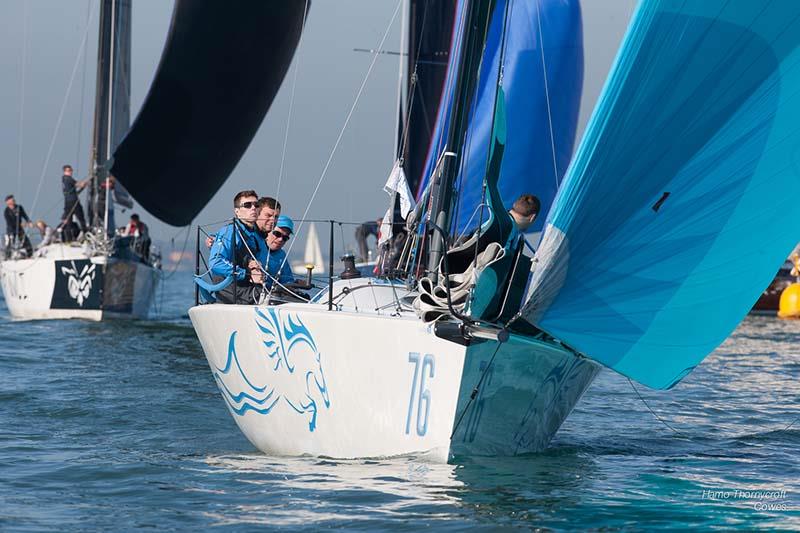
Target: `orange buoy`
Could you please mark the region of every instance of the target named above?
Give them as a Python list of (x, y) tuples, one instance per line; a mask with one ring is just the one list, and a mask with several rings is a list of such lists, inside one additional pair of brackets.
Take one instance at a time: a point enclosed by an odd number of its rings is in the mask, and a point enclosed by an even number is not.
[(791, 284), (782, 291), (779, 303), (778, 317), (783, 318), (800, 318), (800, 283), (795, 282)]

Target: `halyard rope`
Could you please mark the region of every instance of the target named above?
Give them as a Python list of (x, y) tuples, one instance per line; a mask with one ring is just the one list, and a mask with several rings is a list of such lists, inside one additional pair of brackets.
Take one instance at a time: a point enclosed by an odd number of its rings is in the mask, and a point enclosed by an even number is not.
[(286, 155), (288, 140), (290, 126), (296, 90), (296, 86), (298, 74), (300, 67), (300, 61), (302, 54), (302, 45), (306, 18), (308, 10), (309, 0), (305, 0), (303, 16), (301, 20), (301, 31), (298, 43), (298, 52), (294, 70), (290, 96), (289, 110), (288, 111), (285, 131), (281, 159), (276, 195), (275, 198), (279, 200), (282, 181), (284, 173)]
[(68, 84), (56, 124), (42, 170), (31, 210), (31, 213), (35, 213), (35, 210), (50, 160), (60, 127), (66, 108), (71, 90), (78, 68), (80, 64), (81, 56), (86, 45), (90, 27), (89, 23), (94, 10), (93, 5), (81, 42), (72, 70)]
[[(294, 233), (297, 234), (301, 231), (314, 200), (325, 177), (335, 154), (357, 106), (364, 89), (380, 54), (374, 54), (373, 58), (358, 90), (345, 120), (322, 171), (317, 183), (308, 202), (304, 212), (301, 218), (301, 223)], [(376, 49), (382, 50), (391, 28), (402, 4), (402, 0), (399, 0), (391, 18)], [(292, 240), (287, 251), (286, 256), (279, 269), (279, 272), (285, 264), (293, 247), (295, 240)]]

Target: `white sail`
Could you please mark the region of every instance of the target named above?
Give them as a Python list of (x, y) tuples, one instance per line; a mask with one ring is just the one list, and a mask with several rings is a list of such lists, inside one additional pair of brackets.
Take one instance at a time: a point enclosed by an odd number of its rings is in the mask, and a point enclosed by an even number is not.
[(313, 265), (316, 272), (321, 272), (324, 268), (324, 262), (320, 243), (315, 224), (311, 223), (309, 228), (304, 255), (304, 263), (307, 265)]
[(325, 272), (325, 263), (323, 258), (322, 251), (318, 234), (315, 224), (309, 223), (303, 259), (303, 262), (296, 262), (292, 264), (292, 270), (295, 274), (302, 275), (307, 273), (307, 265), (313, 265), (313, 273), (318, 274)]

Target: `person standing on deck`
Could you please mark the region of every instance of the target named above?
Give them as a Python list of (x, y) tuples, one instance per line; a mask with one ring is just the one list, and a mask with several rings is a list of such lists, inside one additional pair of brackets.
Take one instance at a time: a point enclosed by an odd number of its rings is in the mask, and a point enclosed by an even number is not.
[(62, 167), (63, 174), (62, 177), (62, 190), (64, 198), (64, 208), (61, 219), (61, 227), (72, 221), (74, 215), (77, 219), (80, 227), (80, 231), (86, 233), (87, 227), (83, 209), (79, 199), (78, 195), (89, 182), (89, 179), (77, 181), (73, 178), (73, 168), (67, 164)]
[(33, 249), (31, 243), (24, 230), (26, 223), (30, 226), (30, 219), (22, 206), (16, 204), (13, 194), (5, 197), (6, 209), (5, 207), (4, 216), (6, 224), (6, 249), (15, 241), (21, 242), (28, 256), (32, 255)]

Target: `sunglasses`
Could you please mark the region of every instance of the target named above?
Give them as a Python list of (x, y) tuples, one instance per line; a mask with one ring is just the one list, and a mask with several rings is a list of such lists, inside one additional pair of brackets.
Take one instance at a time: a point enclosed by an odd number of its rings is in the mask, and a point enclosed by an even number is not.
[(277, 230), (274, 230), (271, 232), (274, 237), (279, 238), (286, 242), (290, 239), (291, 236), (282, 232)]
[(256, 208), (257, 206), (257, 202), (243, 202), (237, 207), (247, 209)]

